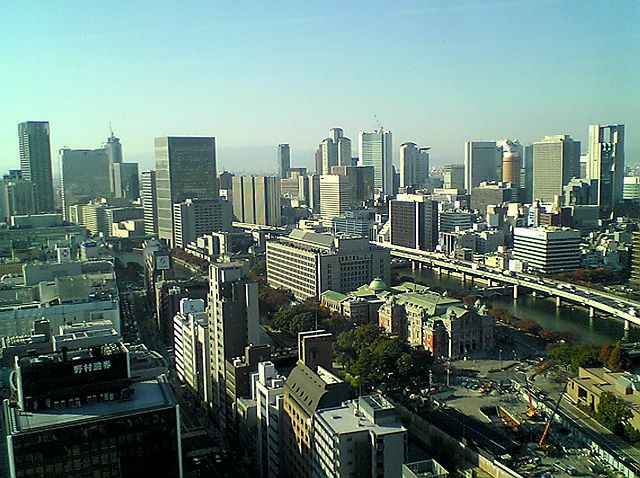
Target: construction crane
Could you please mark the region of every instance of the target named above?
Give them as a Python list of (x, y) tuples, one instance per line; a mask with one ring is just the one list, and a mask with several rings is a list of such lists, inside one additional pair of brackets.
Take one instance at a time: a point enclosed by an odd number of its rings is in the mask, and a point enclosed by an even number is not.
[(561, 393), (549, 418), (546, 424), (542, 435), (538, 443), (538, 448), (544, 450), (548, 449), (549, 447), (545, 442), (548, 436), (551, 425), (557, 411), (558, 410), (568, 385), (568, 382), (566, 382), (562, 392)]

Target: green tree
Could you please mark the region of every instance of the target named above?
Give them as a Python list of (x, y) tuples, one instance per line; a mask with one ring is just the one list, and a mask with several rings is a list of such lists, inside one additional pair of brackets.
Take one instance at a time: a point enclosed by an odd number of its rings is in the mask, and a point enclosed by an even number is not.
[(576, 373), (580, 367), (591, 367), (600, 365), (599, 356), (600, 348), (590, 344), (583, 344), (571, 349), (571, 357), (570, 362), (573, 373)]
[(609, 392), (604, 392), (600, 397), (598, 406), (594, 415), (595, 419), (614, 433), (619, 436), (624, 437), (624, 432), (625, 428), (628, 424), (628, 420), (632, 417), (632, 412), (628, 405), (624, 400), (617, 397)]
[(555, 345), (549, 349), (548, 356), (556, 365), (567, 367), (571, 364), (572, 354), (572, 350), (570, 346), (566, 344), (558, 344), (560, 345)]

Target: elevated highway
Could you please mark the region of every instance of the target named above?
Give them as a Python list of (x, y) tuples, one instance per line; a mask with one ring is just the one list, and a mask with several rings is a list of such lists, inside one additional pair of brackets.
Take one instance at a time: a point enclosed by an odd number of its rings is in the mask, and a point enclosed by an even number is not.
[(440, 253), (428, 252), (399, 246), (384, 242), (375, 242), (379, 246), (389, 249), (392, 257), (406, 259), (415, 264), (421, 264), (440, 272), (445, 271), (457, 273), (461, 275), (464, 282), (480, 278), (491, 285), (505, 284), (513, 287), (513, 295), (516, 300), (519, 292), (523, 289), (555, 298), (557, 307), (564, 301), (588, 308), (590, 316), (594, 318), (597, 312), (612, 316), (624, 321), (625, 330), (629, 330), (631, 323), (640, 327), (640, 303), (623, 298), (597, 290), (547, 278), (525, 273), (516, 273), (490, 268), (471, 262), (452, 259)]

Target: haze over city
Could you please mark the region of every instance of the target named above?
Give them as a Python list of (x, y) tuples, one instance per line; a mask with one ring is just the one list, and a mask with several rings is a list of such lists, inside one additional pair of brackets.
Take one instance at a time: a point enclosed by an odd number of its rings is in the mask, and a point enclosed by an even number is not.
[(431, 164), (462, 163), (464, 140), (512, 137), (526, 144), (549, 134), (568, 134), (585, 142), (588, 124), (624, 123), (627, 127), (626, 164), (636, 163), (640, 155), (640, 112), (639, 2), (549, 1), (355, 2), (326, 2), (301, 6), (299, 2), (183, 3), (116, 2), (6, 3), (2, 12), (4, 42), (0, 45), (2, 106), (0, 121), (0, 168), (14, 167), (18, 159), (16, 123), (27, 120), (48, 120), (51, 125), (51, 147), (54, 157), (59, 148), (96, 148), (109, 136), (109, 122), (123, 143), (126, 160), (140, 162), (142, 169), (153, 166), (153, 137), (165, 135), (201, 135), (217, 137), (219, 170), (248, 171), (275, 171), (276, 144), (291, 143), (293, 164), (311, 167), (315, 149), (330, 127), (340, 126), (351, 139), (378, 126), (375, 118), (393, 133), (396, 146), (407, 140), (431, 146)]

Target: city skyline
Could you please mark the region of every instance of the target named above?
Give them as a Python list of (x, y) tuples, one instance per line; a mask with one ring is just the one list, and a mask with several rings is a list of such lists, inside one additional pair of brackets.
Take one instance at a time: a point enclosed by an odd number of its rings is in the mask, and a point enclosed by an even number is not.
[[(519, 1), (486, 3), (452, 2), (440, 5), (367, 3), (367, 10), (357, 5), (327, 5), (323, 11), (297, 12), (291, 4), (255, 5), (244, 10), (202, 4), (180, 10), (167, 6), (155, 8), (129, 2), (116, 22), (93, 22), (95, 18), (112, 18), (113, 6), (76, 4), (60, 15), (54, 6), (42, 5), (33, 12), (18, 4), (6, 7), (7, 37), (14, 39), (0, 51), (5, 64), (14, 65), (0, 73), (0, 88), (7, 93), (0, 122), (0, 168), (7, 170), (17, 164), (16, 124), (28, 120), (45, 120), (51, 123), (52, 157), (62, 148), (96, 148), (107, 138), (109, 121), (122, 141), (126, 160), (141, 162), (141, 170), (153, 165), (153, 138), (166, 135), (216, 136), (219, 146), (220, 170), (275, 171), (278, 143), (290, 143), (292, 165), (312, 166), (315, 149), (329, 128), (339, 126), (350, 139), (377, 127), (375, 116), (394, 134), (396, 146), (408, 141), (432, 147), (432, 164), (462, 163), (465, 141), (516, 137), (524, 145), (553, 134), (569, 134), (586, 145), (589, 124), (625, 124), (629, 132), (626, 147), (626, 163), (637, 163), (640, 157), (640, 141), (635, 133), (640, 99), (634, 87), (640, 77), (638, 58), (628, 52), (638, 51), (639, 35), (631, 28), (640, 15), (640, 7), (635, 1), (611, 5), (594, 2)], [(34, 101), (33, 92), (40, 87), (45, 70), (47, 94)], [(323, 66), (346, 74), (327, 77), (319, 73)], [(384, 51), (382, 68), (366, 67), (379, 58), (378, 50)], [(91, 21), (91, 32), (82, 28)]]

